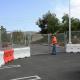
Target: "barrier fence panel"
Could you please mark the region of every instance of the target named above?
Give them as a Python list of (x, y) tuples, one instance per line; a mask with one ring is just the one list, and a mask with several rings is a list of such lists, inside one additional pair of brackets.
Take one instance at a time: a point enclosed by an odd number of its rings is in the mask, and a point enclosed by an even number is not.
[(17, 31), (11, 32), (5, 31), (7, 32), (0, 31), (0, 50), (5, 50), (15, 48), (20, 48), (29, 46), (30, 42), (29, 43), (30, 38), (29, 40), (30, 35), (25, 32)]
[[(58, 41), (56, 48), (57, 46), (56, 51), (58, 53), (64, 53), (65, 51), (66, 38), (64, 37), (66, 37), (65, 33), (57, 33), (56, 35), (57, 39), (57, 43)], [(51, 36), (53, 35), (50, 35), (50, 44), (51, 42)], [(50, 48), (50, 52), (51, 50), (53, 48)], [(51, 47), (51, 46), (50, 45), (50, 47)]]
[(11, 49), (12, 47), (11, 37), (11, 33), (9, 32), (0, 31), (0, 50), (2, 50)]
[[(52, 46), (50, 45), (51, 43), (51, 36), (53, 35), (49, 34), (41, 34), (34, 32), (36, 33), (28, 32), (14, 31), (15, 32), (1, 31), (0, 29), (0, 51), (7, 50), (9, 50), (13, 48), (24, 48), (30, 46), (31, 50), (31, 55), (40, 54), (50, 54), (52, 51)], [(68, 42), (69, 36), (68, 37), (69, 33), (70, 32), (66, 32), (66, 34), (62, 33), (57, 33), (56, 35), (58, 42), (57, 48), (57, 52), (65, 52), (65, 44), (69, 43)], [(73, 44), (80, 44), (80, 31), (72, 31), (71, 36), (71, 40)]]
[(0, 62), (0, 67), (5, 64), (13, 60), (21, 58), (30, 57), (30, 40), (29, 42), (30, 35), (25, 32), (17, 31), (12, 32), (2, 31), (0, 29), (0, 59), (1, 57)]
[[(31, 55), (40, 54), (50, 54), (52, 51), (52, 46), (50, 45), (51, 43), (51, 34), (41, 34), (34, 32), (36, 33), (30, 32), (23, 32), (19, 31), (15, 31), (13, 32), (0, 32), (1, 33), (0, 36), (1, 37), (0, 40), (0, 50), (10, 49), (15, 48), (23, 48), (29, 46), (30, 46), (31, 50)], [(65, 34), (63, 33), (59, 33), (55, 36), (57, 36), (58, 44), (60, 46), (57, 46), (57, 52), (65, 52), (65, 45), (66, 41), (65, 38)]]
[[(43, 54), (51, 54), (52, 52), (51, 40), (51, 36), (53, 35), (49, 34), (40, 34), (34, 33), (36, 34), (31, 34), (31, 47), (30, 45), (31, 49), (31, 53), (32, 55)], [(59, 33), (55, 36), (57, 36), (58, 43), (57, 48), (57, 52), (65, 52), (65, 34), (63, 33)]]
[[(72, 31), (71, 34), (71, 40), (72, 44), (80, 44), (80, 31)], [(66, 32), (66, 40), (67, 42), (66, 43), (70, 42), (68, 41), (69, 37), (69, 32)]]
[(31, 46), (31, 55), (42, 54), (48, 54), (48, 34), (43, 34), (33, 33), (35, 34), (31, 34), (31, 43), (30, 48)]
[(67, 43), (70, 42), (68, 40), (69, 36), (69, 32), (66, 32), (66, 42), (67, 40), (66, 44), (67, 42), (66, 47), (66, 52), (69, 53), (80, 53), (80, 31), (72, 31), (71, 34), (71, 42), (72, 44)]
[(12, 35), (12, 47), (15, 48), (19, 48), (29, 46), (29, 35), (25, 32), (13, 32)]

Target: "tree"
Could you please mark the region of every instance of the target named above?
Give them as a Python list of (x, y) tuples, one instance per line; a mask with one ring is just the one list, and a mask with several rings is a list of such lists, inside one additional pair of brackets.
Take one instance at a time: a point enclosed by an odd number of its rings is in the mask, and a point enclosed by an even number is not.
[(68, 14), (64, 14), (62, 18), (62, 31), (65, 32), (69, 30), (69, 18)]
[(59, 20), (56, 16), (56, 14), (52, 13), (49, 11), (47, 13), (42, 16), (42, 17), (41, 19), (40, 17), (36, 23), (41, 29), (41, 31), (39, 32), (44, 33), (55, 33), (59, 28)]
[[(73, 18), (72, 16), (71, 21), (71, 30), (74, 31), (79, 31), (80, 29), (80, 20), (77, 18)], [(62, 31), (65, 32), (69, 30), (69, 18), (68, 14), (65, 14), (62, 18), (62, 25), (63, 23), (62, 27)]]
[(6, 42), (8, 40), (7, 35), (6, 27), (5, 29), (2, 25), (1, 28), (1, 42)]
[(71, 20), (72, 26), (72, 31), (80, 31), (80, 20), (76, 18), (72, 18)]

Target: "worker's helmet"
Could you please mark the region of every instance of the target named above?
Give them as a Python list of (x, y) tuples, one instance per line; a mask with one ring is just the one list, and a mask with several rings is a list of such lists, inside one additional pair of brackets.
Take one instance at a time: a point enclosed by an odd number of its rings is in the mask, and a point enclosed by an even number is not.
[(55, 36), (56, 34), (57, 33), (53, 33), (52, 36)]

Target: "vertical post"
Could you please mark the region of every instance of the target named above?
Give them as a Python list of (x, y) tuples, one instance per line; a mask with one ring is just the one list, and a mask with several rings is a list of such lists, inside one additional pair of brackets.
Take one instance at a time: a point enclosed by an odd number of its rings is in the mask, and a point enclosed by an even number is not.
[(24, 37), (25, 47), (27, 45), (26, 36), (26, 32), (24, 32)]
[(30, 31), (28, 38), (28, 40), (29, 44), (28, 42), (29, 46), (31, 46), (31, 37), (32, 35)]
[(50, 34), (48, 34), (48, 53), (50, 53)]
[(0, 28), (0, 48), (1, 46), (1, 26)]
[(71, 7), (70, 0), (69, 1), (69, 44), (71, 44)]
[(13, 32), (11, 32), (11, 43), (13, 49)]

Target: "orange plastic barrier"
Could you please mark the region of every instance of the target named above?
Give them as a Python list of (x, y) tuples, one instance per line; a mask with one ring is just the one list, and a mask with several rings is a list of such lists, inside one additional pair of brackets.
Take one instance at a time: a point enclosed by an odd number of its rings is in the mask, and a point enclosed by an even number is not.
[(14, 60), (14, 50), (12, 49), (10, 50), (5, 50), (4, 53), (4, 62), (6, 63), (10, 61)]

